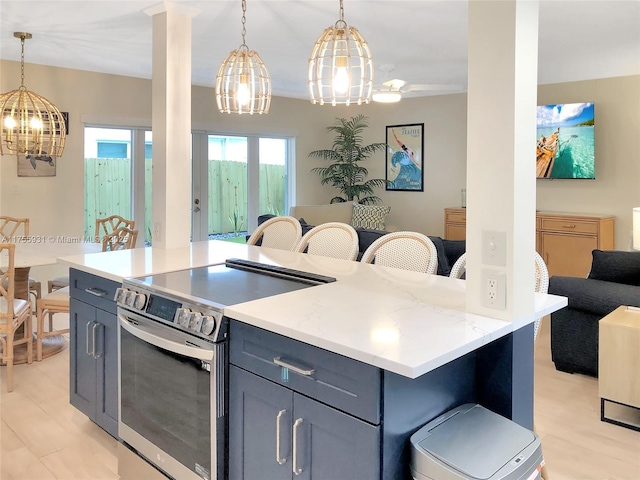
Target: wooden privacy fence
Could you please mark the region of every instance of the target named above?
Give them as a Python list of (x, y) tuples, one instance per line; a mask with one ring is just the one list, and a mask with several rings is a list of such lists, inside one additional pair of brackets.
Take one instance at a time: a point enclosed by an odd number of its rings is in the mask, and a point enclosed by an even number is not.
[[(85, 163), (85, 191), (84, 214), (85, 236), (94, 236), (95, 219), (115, 214), (131, 219), (132, 213), (131, 159), (86, 158)], [(228, 161), (209, 161), (209, 169), (208, 230), (211, 234), (247, 231), (247, 164), (242, 162)], [(283, 165), (260, 164), (260, 176), (259, 213), (285, 214), (285, 169)], [(144, 231), (140, 227), (140, 221), (135, 224), (148, 241), (151, 234), (151, 159), (145, 161), (145, 222)]]

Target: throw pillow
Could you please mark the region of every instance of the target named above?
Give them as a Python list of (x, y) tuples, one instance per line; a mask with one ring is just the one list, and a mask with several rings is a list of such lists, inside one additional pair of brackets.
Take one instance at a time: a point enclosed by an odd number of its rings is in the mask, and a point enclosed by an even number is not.
[(587, 278), (629, 285), (640, 286), (640, 252), (612, 251), (604, 251), (595, 249), (592, 253), (593, 257), (591, 272)]
[(355, 203), (353, 207), (353, 214), (351, 224), (354, 228), (360, 227), (369, 229), (384, 230), (386, 217), (390, 211), (391, 206), (382, 206), (364, 205)]

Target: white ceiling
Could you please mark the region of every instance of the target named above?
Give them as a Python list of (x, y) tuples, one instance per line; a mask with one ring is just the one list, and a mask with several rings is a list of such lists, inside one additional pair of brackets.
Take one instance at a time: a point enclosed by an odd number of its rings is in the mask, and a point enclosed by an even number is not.
[[(13, 37), (13, 31), (26, 31), (34, 35), (25, 45), (25, 62), (151, 79), (152, 20), (143, 10), (162, 2), (155, 0), (74, 0), (68, 1), (0, 0), (0, 58), (20, 61), (20, 40)], [(396, 68), (389, 74), (376, 70), (376, 85), (389, 78), (401, 78), (410, 83), (467, 84), (467, 2), (462, 0), (344, 0), (345, 19), (349, 25), (357, 27), (369, 43), (376, 66), (392, 63)], [(540, 0), (538, 83), (542, 84), (608, 77), (640, 74), (640, 0)], [(259, 53), (271, 74), (274, 95), (307, 99), (306, 66), (313, 44), (322, 31), (335, 23), (339, 15), (339, 0), (247, 0), (246, 35), (247, 45)], [(194, 85), (213, 86), (218, 67), (227, 54), (241, 45), (241, 0), (178, 0), (174, 1), (201, 11), (192, 19), (192, 81)], [(424, 96), (435, 92), (413, 92)], [(28, 88), (28, 68), (25, 82)]]

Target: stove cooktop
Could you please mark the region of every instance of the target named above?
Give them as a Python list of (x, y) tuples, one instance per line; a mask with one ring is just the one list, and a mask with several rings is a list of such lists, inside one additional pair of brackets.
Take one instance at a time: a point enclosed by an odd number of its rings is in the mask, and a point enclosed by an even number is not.
[(335, 278), (239, 259), (228, 259), (226, 263), (141, 277), (133, 279), (136, 285), (143, 286), (160, 293), (165, 292), (196, 299), (216, 307), (223, 307), (293, 291), (335, 281)]

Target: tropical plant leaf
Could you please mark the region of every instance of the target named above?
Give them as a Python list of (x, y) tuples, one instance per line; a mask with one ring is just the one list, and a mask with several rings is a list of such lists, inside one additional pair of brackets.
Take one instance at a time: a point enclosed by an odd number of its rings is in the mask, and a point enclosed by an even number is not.
[[(368, 169), (359, 164), (377, 152), (386, 150), (386, 143), (374, 143), (367, 145), (362, 145), (363, 140), (362, 133), (368, 126), (367, 119), (362, 113), (349, 119), (337, 118), (335, 124), (326, 127), (328, 132), (335, 132), (335, 136), (332, 149), (319, 150), (310, 152), (309, 157), (318, 158), (332, 162), (329, 166), (312, 168), (312, 172), (320, 176), (322, 185), (330, 185), (339, 190), (348, 201), (354, 201), (376, 203), (381, 200), (373, 194), (375, 188), (380, 188), (388, 183), (383, 179), (373, 179), (365, 180), (368, 174)], [(334, 197), (332, 201), (337, 199), (342, 197)]]

